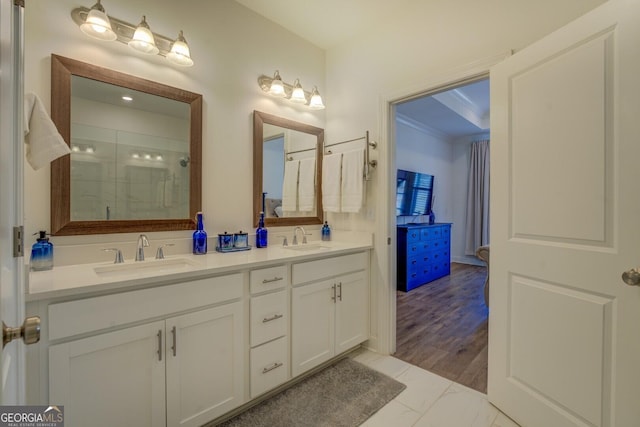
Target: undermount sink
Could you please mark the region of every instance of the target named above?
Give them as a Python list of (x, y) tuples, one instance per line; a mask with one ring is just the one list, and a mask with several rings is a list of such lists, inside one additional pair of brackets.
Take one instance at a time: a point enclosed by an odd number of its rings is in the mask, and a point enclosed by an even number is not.
[(311, 244), (303, 244), (288, 246), (283, 246), (284, 249), (292, 250), (297, 251), (302, 251), (323, 250), (327, 250), (331, 248), (328, 246), (324, 246), (321, 244), (317, 243), (313, 243)]
[(180, 271), (186, 271), (198, 265), (193, 261), (183, 258), (168, 258), (159, 260), (155, 259), (146, 261), (132, 262), (102, 266), (97, 266), (93, 268), (97, 276), (106, 277), (153, 274), (164, 273), (168, 273)]

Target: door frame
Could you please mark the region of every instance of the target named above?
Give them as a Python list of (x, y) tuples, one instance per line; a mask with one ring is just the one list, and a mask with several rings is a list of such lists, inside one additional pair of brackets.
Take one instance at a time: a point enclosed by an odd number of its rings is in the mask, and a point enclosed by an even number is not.
[(395, 108), (398, 103), (432, 94), (487, 78), (491, 67), (511, 56), (513, 52), (509, 51), (488, 57), (433, 75), (421, 82), (382, 94), (380, 98), (379, 131), (382, 141), (386, 140), (388, 144), (380, 144), (380, 151), (378, 171), (381, 181), (382, 193), (382, 199), (377, 208), (378, 228), (382, 233), (376, 233), (374, 243), (378, 256), (380, 268), (379, 284), (380, 292), (377, 306), (380, 329), (379, 333), (378, 351), (383, 354), (393, 354), (396, 350), (396, 288), (395, 284), (397, 271), (396, 238), (395, 194), (396, 190), (395, 181), (396, 148), (395, 131)]

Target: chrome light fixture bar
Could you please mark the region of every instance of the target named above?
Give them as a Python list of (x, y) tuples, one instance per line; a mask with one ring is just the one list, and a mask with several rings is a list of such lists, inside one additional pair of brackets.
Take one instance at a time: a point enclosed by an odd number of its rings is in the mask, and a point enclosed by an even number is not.
[(307, 105), (311, 109), (324, 109), (325, 107), (316, 86), (315, 85), (312, 92), (305, 91), (301, 85), (299, 79), (296, 79), (293, 85), (283, 82), (277, 69), (272, 77), (261, 75), (258, 79), (258, 83), (261, 89), (266, 93), (275, 97), (280, 97), (285, 98), (294, 103)]
[[(95, 4), (91, 9), (84, 7), (79, 7), (72, 10), (71, 17), (84, 33), (92, 37), (102, 40), (110, 41), (114, 40), (130, 46), (137, 51), (148, 54), (156, 54), (164, 57), (176, 65), (193, 66), (189, 48), (181, 30), (175, 40), (159, 34), (151, 32), (144, 16), (140, 24), (136, 25), (107, 15), (99, 0)], [(139, 38), (139, 34), (143, 34), (143, 38)]]

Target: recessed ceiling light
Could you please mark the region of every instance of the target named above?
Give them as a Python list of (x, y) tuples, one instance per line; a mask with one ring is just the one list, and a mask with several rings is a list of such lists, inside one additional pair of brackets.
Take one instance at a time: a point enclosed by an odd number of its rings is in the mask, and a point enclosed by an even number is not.
[(134, 99), (130, 96), (127, 95), (123, 96), (122, 95), (122, 100), (127, 101), (125, 102), (130, 102)]

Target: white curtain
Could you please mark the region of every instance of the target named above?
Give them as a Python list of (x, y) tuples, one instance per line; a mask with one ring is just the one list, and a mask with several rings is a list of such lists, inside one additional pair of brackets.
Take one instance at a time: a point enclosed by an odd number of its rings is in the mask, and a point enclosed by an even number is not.
[(489, 168), (490, 157), (489, 140), (480, 140), (472, 143), (470, 151), (470, 165), (468, 185), (466, 220), (466, 240), (465, 255), (474, 255), (478, 246), (489, 245), (489, 178), (490, 166)]

